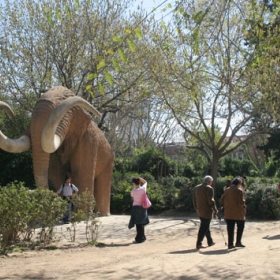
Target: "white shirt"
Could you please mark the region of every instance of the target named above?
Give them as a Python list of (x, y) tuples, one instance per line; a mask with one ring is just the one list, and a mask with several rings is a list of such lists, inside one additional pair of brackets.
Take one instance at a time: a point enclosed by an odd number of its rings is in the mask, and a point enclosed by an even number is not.
[(78, 192), (78, 188), (73, 184), (72, 183), (68, 184), (64, 183), (65, 184), (62, 184), (57, 192), (59, 194), (63, 191), (62, 195), (68, 197), (68, 196), (72, 196), (73, 195), (73, 191)]

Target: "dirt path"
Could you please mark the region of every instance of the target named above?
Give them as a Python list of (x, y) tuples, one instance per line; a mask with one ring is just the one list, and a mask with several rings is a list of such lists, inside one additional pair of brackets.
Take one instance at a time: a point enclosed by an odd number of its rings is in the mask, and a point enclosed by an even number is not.
[(225, 225), (222, 221), (220, 225), (216, 219), (211, 223), (212, 235), (216, 245), (199, 251), (195, 249), (195, 245), (198, 228), (198, 217), (172, 217), (150, 216), (150, 223), (146, 228), (147, 242), (140, 244), (133, 244), (135, 229), (127, 230), (128, 216), (123, 215), (117, 216), (113, 215), (100, 218), (101, 223), (98, 241), (104, 245), (96, 247), (89, 247), (77, 246), (85, 242), (84, 224), (79, 224), (75, 244), (68, 243), (66, 225), (56, 227), (57, 231), (65, 233), (67, 239), (61, 240), (58, 245), (63, 249), (14, 253), (6, 257), (0, 257), (0, 279), (113, 279), (198, 279), (280, 279), (279, 265), (280, 247), (280, 221), (266, 222), (246, 221), (243, 242), (247, 248), (228, 251), (222, 234), (227, 238)]

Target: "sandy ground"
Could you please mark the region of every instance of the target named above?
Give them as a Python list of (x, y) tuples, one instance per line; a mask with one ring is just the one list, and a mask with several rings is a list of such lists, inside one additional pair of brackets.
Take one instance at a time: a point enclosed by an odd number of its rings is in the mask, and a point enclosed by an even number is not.
[(211, 224), (212, 236), (217, 245), (196, 251), (195, 246), (199, 222), (196, 216), (183, 217), (163, 216), (150, 216), (150, 223), (146, 228), (147, 242), (140, 244), (134, 244), (135, 228), (129, 230), (127, 226), (130, 217), (126, 215), (110, 215), (112, 216), (99, 218), (101, 224), (98, 239), (102, 246), (84, 246), (85, 240), (85, 224), (78, 224), (75, 243), (71, 243), (67, 234), (67, 225), (56, 226), (57, 233), (65, 232), (65, 238), (55, 245), (61, 249), (34, 251), (19, 253), (13, 253), (4, 257), (0, 257), (0, 279), (118, 279), (242, 279), (280, 279), (279, 263), (280, 251), (280, 221), (246, 221), (243, 242), (247, 247), (228, 251), (225, 243), (227, 242), (226, 227), (224, 221), (213, 220)]

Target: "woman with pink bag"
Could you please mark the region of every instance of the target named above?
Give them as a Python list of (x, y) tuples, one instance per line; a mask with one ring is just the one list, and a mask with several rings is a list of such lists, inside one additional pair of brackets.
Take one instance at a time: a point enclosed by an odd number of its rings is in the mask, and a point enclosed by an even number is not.
[(130, 229), (134, 227), (135, 224), (136, 226), (136, 230), (137, 234), (135, 238), (135, 242), (137, 243), (141, 243), (145, 241), (146, 240), (145, 231), (145, 225), (149, 224), (149, 221), (147, 209), (142, 207), (142, 202), (143, 196), (146, 192), (147, 186), (147, 181), (142, 178), (138, 177), (134, 177), (132, 180), (134, 187), (132, 191), (131, 192), (131, 197), (133, 198), (133, 202), (131, 216), (128, 227)]

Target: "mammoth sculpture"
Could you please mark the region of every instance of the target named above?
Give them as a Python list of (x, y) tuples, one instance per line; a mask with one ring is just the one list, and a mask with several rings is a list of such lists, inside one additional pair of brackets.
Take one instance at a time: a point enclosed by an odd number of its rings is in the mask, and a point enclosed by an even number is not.
[[(61, 86), (57, 86), (45, 92), (37, 102), (33, 111), (28, 135), (23, 135), (18, 139), (14, 140), (7, 138), (0, 130), (0, 148), (8, 152), (17, 153), (23, 152), (31, 148), (32, 149), (33, 167), (35, 183), (38, 188), (49, 188), (54, 190), (58, 189), (63, 181), (66, 174), (70, 173), (74, 184), (78, 186), (80, 193), (88, 189), (95, 197), (97, 208), (101, 215), (110, 215), (110, 199), (111, 183), (113, 163), (113, 153), (110, 146), (102, 132), (95, 123), (91, 120), (91, 116), (85, 110), (89, 111), (99, 118), (101, 117), (100, 113), (85, 100), (76, 96), (67, 88)], [(5, 103), (1, 101), (0, 106), (6, 111), (9, 116), (13, 115), (11, 108)]]

